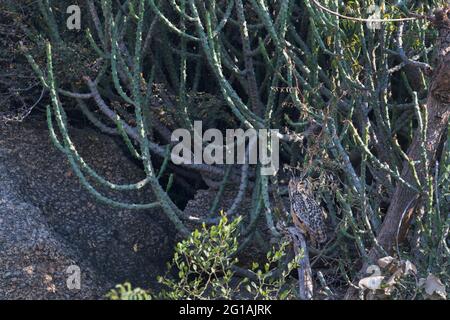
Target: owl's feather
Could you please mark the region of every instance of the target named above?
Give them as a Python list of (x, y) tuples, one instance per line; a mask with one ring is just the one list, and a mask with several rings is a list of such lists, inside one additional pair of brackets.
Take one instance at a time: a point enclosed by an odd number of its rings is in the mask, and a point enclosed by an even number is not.
[(310, 237), (312, 241), (319, 243), (323, 243), (327, 240), (325, 220), (325, 214), (323, 208), (319, 206), (312, 196), (307, 194), (309, 193), (301, 183), (301, 181), (292, 179), (289, 184), (289, 193), (291, 205), (291, 214), (293, 217), (294, 224)]

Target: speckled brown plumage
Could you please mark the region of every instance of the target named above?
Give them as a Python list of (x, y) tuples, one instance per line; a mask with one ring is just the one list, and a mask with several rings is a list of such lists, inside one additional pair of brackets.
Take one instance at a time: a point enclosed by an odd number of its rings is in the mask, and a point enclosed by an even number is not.
[(313, 245), (323, 243), (327, 240), (325, 220), (325, 213), (322, 207), (316, 202), (310, 189), (306, 188), (306, 183), (300, 179), (294, 178), (289, 181), (289, 194), (291, 206), (291, 214), (295, 225), (309, 238)]

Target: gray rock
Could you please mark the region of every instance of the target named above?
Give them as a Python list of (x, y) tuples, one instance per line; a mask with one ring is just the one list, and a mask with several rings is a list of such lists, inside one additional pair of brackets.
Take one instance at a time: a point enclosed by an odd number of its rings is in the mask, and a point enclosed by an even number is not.
[[(21, 124), (0, 125), (0, 258), (0, 298), (98, 298), (104, 295), (108, 289), (118, 283), (129, 281), (136, 286), (150, 287), (157, 290), (155, 277), (164, 272), (165, 263), (171, 256), (175, 238), (173, 226), (159, 210), (133, 211), (114, 208), (101, 204), (82, 187), (63, 154), (51, 144), (46, 124), (30, 120)], [(111, 138), (89, 129), (80, 130), (71, 128), (71, 135), (81, 155), (100, 174), (115, 183), (123, 184), (142, 180), (142, 171)], [(148, 188), (138, 192), (116, 193), (97, 186), (103, 194), (128, 203), (144, 203), (153, 201), (151, 192)], [(66, 268), (72, 264), (79, 265), (86, 280), (80, 292), (66, 291)]]

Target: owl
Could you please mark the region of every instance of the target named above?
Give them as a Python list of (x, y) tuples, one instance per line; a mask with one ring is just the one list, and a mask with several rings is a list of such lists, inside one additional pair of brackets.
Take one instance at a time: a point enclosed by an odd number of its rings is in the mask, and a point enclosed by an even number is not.
[(311, 190), (308, 186), (308, 181), (297, 178), (292, 178), (289, 182), (288, 188), (291, 207), (290, 209), (292, 218), (295, 226), (300, 229), (305, 236), (312, 242), (313, 246), (324, 243), (327, 240), (325, 220), (326, 216), (322, 207), (315, 201)]

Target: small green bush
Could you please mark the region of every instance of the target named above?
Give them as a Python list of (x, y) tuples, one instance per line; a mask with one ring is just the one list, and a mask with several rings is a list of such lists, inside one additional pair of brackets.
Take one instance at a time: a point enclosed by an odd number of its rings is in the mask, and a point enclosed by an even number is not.
[(288, 254), (288, 242), (284, 242), (277, 248), (268, 253), (266, 263), (262, 266), (254, 262), (251, 269), (242, 269), (237, 266), (238, 262), (236, 255), (238, 247), (238, 228), (241, 218), (229, 222), (226, 216), (222, 215), (220, 222), (217, 226), (207, 227), (203, 225), (202, 230), (196, 230), (185, 240), (176, 245), (174, 256), (172, 260), (168, 265), (168, 272), (157, 280), (163, 285), (163, 290), (157, 294), (152, 294), (141, 289), (133, 289), (130, 284), (119, 285), (108, 294), (108, 298), (116, 300), (161, 299), (175, 300), (182, 299), (262, 299), (267, 300), (296, 298), (296, 282), (290, 275), (291, 271), (297, 267), (295, 258), (282, 269), (278, 269), (279, 262)]

